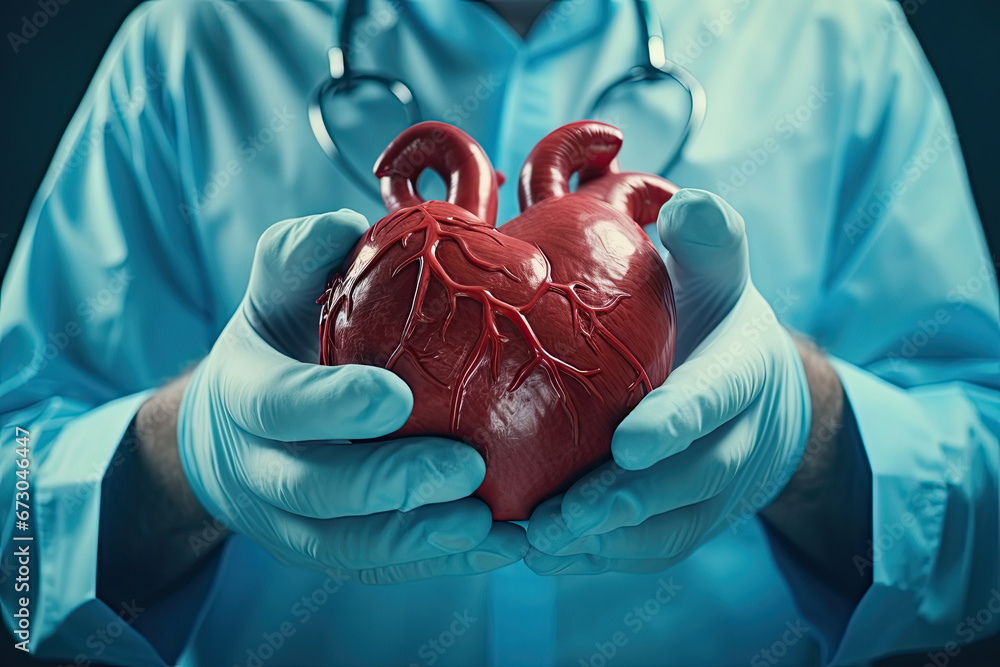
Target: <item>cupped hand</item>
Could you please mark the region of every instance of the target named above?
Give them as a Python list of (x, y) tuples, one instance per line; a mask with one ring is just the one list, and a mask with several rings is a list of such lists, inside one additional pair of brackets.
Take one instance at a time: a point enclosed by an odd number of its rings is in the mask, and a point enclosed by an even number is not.
[(208, 355), (195, 370), (183, 397), (178, 420), (178, 441), (182, 465), (191, 488), (205, 509), (230, 529), (245, 534), (283, 563), (320, 570), (335, 568), (343, 575), (371, 583), (389, 583), (445, 575), (477, 574), (521, 560), (527, 548), (523, 529), (515, 525), (493, 521), (487, 505), (471, 496), (483, 479), (486, 466), (477, 452), (464, 444), (440, 438), (420, 437), (351, 444), (351, 440), (381, 438), (403, 426), (414, 404), (409, 388), (399, 377), (381, 368), (354, 365), (330, 367), (318, 365), (318, 307), (314, 301), (323, 291), (327, 273), (341, 263), (368, 226), (361, 214), (343, 211), (281, 222), (266, 230), (258, 243), (247, 293)]
[(662, 386), (649, 393), (617, 428), (612, 441), (613, 460), (584, 477), (563, 495), (546, 501), (532, 513), (527, 532), (531, 547), (524, 561), (539, 574), (579, 574), (612, 571), (654, 573), (677, 563), (750, 509), (760, 510), (779, 493), (795, 471), (803, 455), (811, 421), (809, 389), (796, 346), (751, 280), (744, 223), (738, 213), (719, 197), (700, 190), (681, 190), (661, 209), (656, 230), (669, 253), (667, 264), (676, 294), (678, 328), (677, 365)]

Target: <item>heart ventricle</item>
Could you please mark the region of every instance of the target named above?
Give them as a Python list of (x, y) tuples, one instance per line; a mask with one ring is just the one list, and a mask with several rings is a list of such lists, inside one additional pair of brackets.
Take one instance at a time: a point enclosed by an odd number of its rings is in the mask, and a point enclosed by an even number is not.
[[(374, 364), (394, 371), (408, 383), (414, 395), (413, 413), (398, 434), (432, 434), (457, 438), (477, 449), (487, 463), (486, 476), (477, 493), (490, 507), (496, 520), (526, 520), (534, 507), (610, 457), (612, 431), (643, 396), (664, 381), (671, 368), (675, 335), (675, 310), (667, 269), (640, 225), (650, 222), (677, 187), (655, 176), (619, 173), (614, 158), (623, 139), (615, 127), (587, 120), (558, 129), (540, 142), (528, 159), (520, 178), (521, 214), (496, 230), (497, 177), (480, 146), (458, 129), (438, 122), (410, 127), (385, 149), (376, 166), (389, 213), (363, 236), (344, 270), (330, 275), (321, 313), (321, 364)], [(416, 178), (429, 166), (449, 184), (448, 202), (423, 201), (416, 190)], [(571, 174), (580, 173), (577, 193), (567, 191)]]

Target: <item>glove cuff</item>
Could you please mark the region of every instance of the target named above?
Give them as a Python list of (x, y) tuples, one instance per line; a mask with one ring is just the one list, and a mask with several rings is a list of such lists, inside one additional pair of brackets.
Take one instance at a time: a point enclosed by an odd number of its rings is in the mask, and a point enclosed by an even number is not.
[(797, 388), (796, 400), (787, 406), (788, 432), (786, 442), (792, 443), (785, 456), (785, 464), (776, 472), (775, 479), (780, 481), (773, 493), (772, 500), (780, 494), (795, 475), (807, 452), (812, 422), (812, 401), (808, 378), (801, 355), (790, 333), (785, 335), (792, 359), (792, 364), (788, 371), (789, 375), (786, 386)]
[[(180, 462), (186, 478), (193, 493), (206, 512), (218, 520), (224, 520), (226, 515), (215, 501), (206, 485), (205, 474), (207, 470), (214, 475), (215, 465), (205, 454), (206, 447), (201, 441), (212, 436), (198, 428), (198, 411), (208, 409), (204, 401), (209, 400), (201, 396), (197, 390), (207, 362), (207, 358), (201, 361), (193, 372), (183, 395), (178, 411), (176, 435)], [(199, 442), (202, 446), (199, 451)]]

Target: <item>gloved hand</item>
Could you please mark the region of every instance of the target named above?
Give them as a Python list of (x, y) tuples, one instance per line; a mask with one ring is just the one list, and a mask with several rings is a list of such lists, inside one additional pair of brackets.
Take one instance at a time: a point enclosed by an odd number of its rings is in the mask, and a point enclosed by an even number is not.
[(234, 530), (248, 536), (283, 563), (321, 570), (340, 568), (341, 575), (372, 583), (388, 583), (448, 574), (474, 574), (498, 568), (521, 559), (527, 548), (524, 531), (513, 523), (494, 523), (487, 505), (470, 497), (484, 478), (485, 464), (475, 449), (455, 441), (427, 437), (354, 444), (346, 441), (381, 437), (401, 427), (412, 409), (412, 396), (406, 384), (391, 372), (372, 366), (318, 366), (318, 296), (322, 293), (328, 271), (340, 263), (369, 225), (359, 213), (344, 211), (281, 222), (266, 230), (258, 243), (248, 288), (238, 309), (192, 377), (183, 397), (178, 418), (178, 440), (181, 462), (193, 492), (209, 513)]
[(539, 574), (574, 574), (613, 571), (652, 573), (676, 564), (745, 511), (745, 500), (759, 510), (778, 494), (795, 471), (803, 455), (811, 423), (810, 396), (801, 360), (794, 344), (750, 279), (744, 220), (721, 198), (701, 190), (680, 190), (660, 211), (656, 229), (669, 253), (667, 264), (675, 292), (678, 328), (677, 365), (664, 384), (647, 395), (617, 428), (612, 441), (613, 460), (584, 477), (562, 496), (547, 501), (534, 511), (528, 526), (530, 549), (525, 562)]

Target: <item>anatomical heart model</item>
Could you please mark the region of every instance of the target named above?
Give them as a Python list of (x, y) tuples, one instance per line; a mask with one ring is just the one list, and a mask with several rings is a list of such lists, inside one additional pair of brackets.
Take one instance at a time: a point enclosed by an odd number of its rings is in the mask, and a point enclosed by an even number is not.
[[(675, 308), (667, 269), (640, 225), (654, 222), (661, 206), (678, 187), (652, 174), (620, 173), (615, 160), (623, 135), (611, 125), (585, 120), (559, 128), (540, 141), (528, 157), (519, 180), (521, 214), (496, 230), (498, 178), (482, 148), (459, 128), (427, 121), (407, 129), (388, 146), (374, 167), (389, 214), (363, 235), (344, 270), (330, 276), (321, 314), (321, 364), (367, 364), (388, 368), (404, 379), (414, 393), (413, 413), (396, 435), (434, 434), (462, 440), (476, 448), (486, 461), (486, 478), (476, 493), (490, 506), (495, 520), (524, 520), (543, 499), (561, 491), (609, 456), (613, 430), (642, 397), (665, 380), (671, 368), (675, 337)], [(421, 172), (429, 166), (447, 184), (447, 202), (422, 200), (415, 186)], [(570, 193), (569, 180), (578, 173), (579, 187)]]

